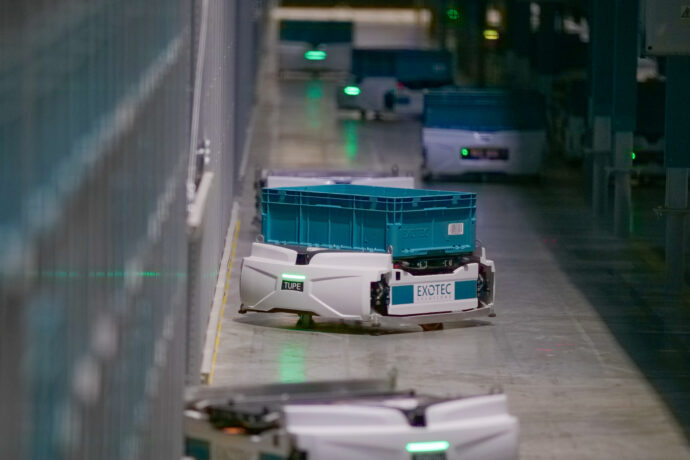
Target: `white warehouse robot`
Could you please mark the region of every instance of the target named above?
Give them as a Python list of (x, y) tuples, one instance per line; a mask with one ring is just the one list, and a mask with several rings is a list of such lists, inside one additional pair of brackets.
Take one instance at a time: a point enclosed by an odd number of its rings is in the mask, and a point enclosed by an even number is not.
[(328, 21), (282, 20), (280, 25), (278, 53), (279, 59), (279, 73), (283, 74), (293, 71), (346, 73), (350, 71), (351, 65), (351, 58), (353, 26), (352, 22)]
[(446, 50), (408, 49), (365, 49), (352, 50), (352, 76), (346, 84), (340, 86), (337, 91), (337, 104), (340, 109), (358, 110), (365, 119), (368, 113), (373, 113), (378, 118), (384, 113), (392, 113), (405, 116), (419, 116), (423, 113), (424, 89), (445, 87), (453, 84), (453, 75), (451, 54)]
[(290, 312), (298, 314), (309, 324), (313, 315), (324, 319), (360, 321), (378, 325), (386, 322), (421, 325), (424, 329), (437, 328), (444, 322), (494, 315), (494, 263), (486, 258), (484, 249), (475, 245), (476, 196), (472, 193), (438, 191), (340, 184), (314, 186), (266, 188), (262, 191), (262, 241), (253, 243), (251, 255), (243, 259), (240, 282), (241, 312)]
[(395, 391), (384, 381), (358, 381), (276, 384), (246, 388), (198, 387), (188, 391), (185, 415), (186, 455), (197, 460), (243, 459), (248, 460), (506, 460), (517, 458), (519, 425), (517, 419), (508, 413), (505, 394), (493, 394), (456, 398), (444, 398), (416, 395), (411, 391)]
[(432, 177), (437, 176), (475, 174), (498, 174), (524, 176), (537, 175), (540, 171), (546, 147), (545, 111), (543, 99), (538, 93), (510, 90), (485, 89), (458, 89), (445, 91), (431, 91), (424, 95), (424, 120), (422, 135), (425, 174)]
[(260, 195), (263, 188), (303, 186), (343, 184), (381, 186), (400, 188), (415, 188), (415, 179), (412, 173), (400, 173), (398, 166), (394, 165), (391, 169), (390, 173), (378, 171), (351, 171), (309, 170), (291, 170), (265, 169), (256, 171), (254, 184), (256, 193)]

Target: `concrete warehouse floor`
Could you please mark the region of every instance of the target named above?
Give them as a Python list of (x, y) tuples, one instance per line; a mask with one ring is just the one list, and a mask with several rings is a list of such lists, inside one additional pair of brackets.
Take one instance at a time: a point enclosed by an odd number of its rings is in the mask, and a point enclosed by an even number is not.
[[(338, 114), (335, 105), (335, 84), (324, 79), (277, 80), (275, 68), (275, 40), (270, 40), (261, 77), (258, 111), (246, 179), (242, 185), (239, 233), (213, 375), (213, 385), (263, 383), (342, 378), (384, 377), (394, 367), (398, 373), (398, 387), (438, 395), (484, 393), (497, 386), (508, 394), (511, 412), (521, 419), (521, 457), (570, 459), (583, 458), (669, 459), (690, 458), (690, 451), (684, 431), (690, 426), (689, 315), (687, 304), (672, 301), (664, 292), (655, 237), (652, 205), (660, 204), (663, 191), (656, 188), (635, 190), (635, 238), (630, 242), (615, 239), (605, 227), (592, 220), (576, 180), (548, 174), (541, 184), (478, 183), (434, 183), (425, 187), (478, 192), (477, 233), (497, 265), (497, 317), (447, 325), (443, 331), (423, 332), (418, 328), (377, 329), (317, 321), (316, 331), (297, 330), (295, 315), (238, 314), (240, 262), (259, 230), (254, 219), (254, 192), (251, 179), (255, 168), (319, 168), (387, 170), (395, 163), (404, 171), (420, 171), (420, 129), (418, 121), (363, 121)], [(412, 24), (410, 37), (419, 37)]]

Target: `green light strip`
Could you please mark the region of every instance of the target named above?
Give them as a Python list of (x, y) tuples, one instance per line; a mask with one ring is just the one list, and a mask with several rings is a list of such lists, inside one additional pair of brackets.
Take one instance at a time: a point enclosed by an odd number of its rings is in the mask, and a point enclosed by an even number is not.
[(302, 281), (306, 280), (306, 276), (302, 275), (293, 274), (283, 273), (282, 278), (286, 280), (297, 281)]
[(310, 50), (306, 52), (305, 51), (304, 58), (308, 60), (324, 60), (328, 54), (324, 51), (318, 50)]
[(356, 86), (348, 86), (343, 89), (343, 91), (346, 95), (355, 96), (359, 95), (361, 92), (360, 88)]
[(81, 278), (114, 278), (137, 277), (147, 277), (151, 278), (158, 277), (185, 277), (188, 275), (184, 272), (170, 272), (148, 271), (124, 271), (120, 270), (98, 271), (87, 271), (47, 270), (30, 271), (27, 276), (34, 278), (38, 277), (45, 278), (72, 278), (76, 279)]
[(418, 442), (408, 443), (406, 446), (406, 450), (411, 453), (434, 452), (438, 452), (447, 450), (450, 446), (450, 443), (446, 441), (431, 441), (427, 442)]

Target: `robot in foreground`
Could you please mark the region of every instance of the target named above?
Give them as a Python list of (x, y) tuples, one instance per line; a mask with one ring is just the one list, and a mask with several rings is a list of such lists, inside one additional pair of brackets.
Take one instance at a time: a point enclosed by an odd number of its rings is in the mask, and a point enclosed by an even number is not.
[(412, 391), (395, 391), (393, 383), (382, 380), (363, 380), (262, 385), (240, 388), (214, 387), (195, 387), (187, 391), (185, 417), (186, 455), (197, 460), (241, 459), (254, 460), (461, 460), (483, 459), (506, 460), (517, 458), (519, 426), (517, 419), (508, 413), (505, 394), (495, 393), (469, 397), (447, 398), (417, 395)]

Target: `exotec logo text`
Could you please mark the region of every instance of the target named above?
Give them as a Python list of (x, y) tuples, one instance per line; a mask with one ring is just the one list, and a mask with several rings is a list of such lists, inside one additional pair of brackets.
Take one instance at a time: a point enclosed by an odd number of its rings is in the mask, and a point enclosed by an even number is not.
[(423, 303), (445, 301), (450, 301), (454, 300), (455, 292), (455, 286), (453, 282), (441, 282), (435, 283), (419, 284), (415, 286), (414, 295), (414, 303)]
[(440, 284), (421, 285), (417, 286), (417, 296), (434, 296), (441, 295), (441, 296), (450, 294), (450, 289), (451, 283), (438, 283)]

